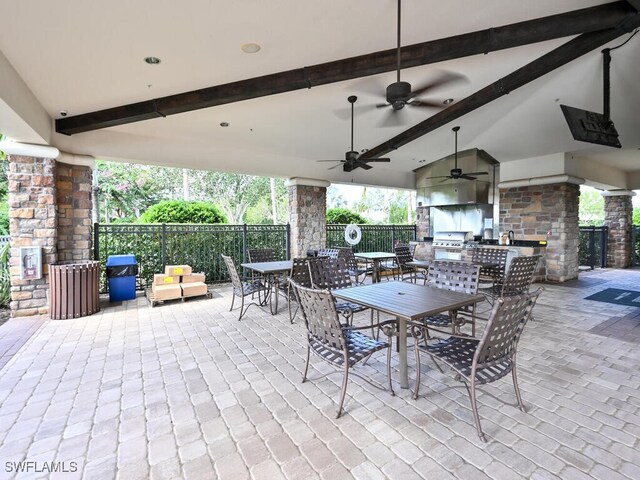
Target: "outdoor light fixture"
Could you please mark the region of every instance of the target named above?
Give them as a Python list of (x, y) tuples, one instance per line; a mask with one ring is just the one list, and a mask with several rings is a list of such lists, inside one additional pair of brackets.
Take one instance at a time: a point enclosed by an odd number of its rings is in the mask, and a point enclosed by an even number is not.
[(147, 64), (154, 65), (161, 63), (161, 61), (158, 57), (150, 56), (149, 57), (145, 57), (144, 60)]
[(454, 99), (452, 98), (448, 98), (443, 101), (443, 104), (446, 105), (453, 103)]

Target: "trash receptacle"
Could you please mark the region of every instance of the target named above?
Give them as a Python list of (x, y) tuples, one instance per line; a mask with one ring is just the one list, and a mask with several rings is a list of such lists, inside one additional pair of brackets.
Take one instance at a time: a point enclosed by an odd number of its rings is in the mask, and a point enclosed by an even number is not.
[(110, 302), (116, 302), (134, 299), (136, 298), (136, 277), (138, 273), (138, 265), (135, 255), (130, 254), (124, 255), (110, 255), (107, 260), (106, 265), (106, 271), (109, 287)]

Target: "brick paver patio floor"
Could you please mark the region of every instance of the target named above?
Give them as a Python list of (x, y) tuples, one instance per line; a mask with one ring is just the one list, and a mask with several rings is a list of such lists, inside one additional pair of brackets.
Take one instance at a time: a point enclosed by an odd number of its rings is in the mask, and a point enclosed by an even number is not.
[[(585, 282), (584, 288), (547, 285), (519, 346), (519, 378), (528, 413), (519, 412), (509, 378), (480, 389), (480, 412), (488, 444), (477, 439), (466, 390), (446, 371), (444, 376), (428, 361), (423, 368), (422, 396), (415, 402), (404, 389), (395, 398), (354, 377), (350, 379), (345, 416), (334, 419), (341, 374), (302, 384), (305, 334), (300, 318), (291, 326), (285, 309), (275, 317), (253, 306), (240, 323), (235, 312), (228, 312), (231, 290), (222, 287), (218, 298), (148, 308), (144, 298), (106, 309), (91, 317), (68, 321), (45, 321), (0, 371), (0, 478), (13, 478), (14, 462), (29, 460), (41, 468), (45, 462), (76, 462), (77, 472), (53, 474), (53, 478), (312, 479), (399, 479), (426, 478), (501, 479), (591, 479), (640, 479), (640, 358), (638, 309), (583, 299), (605, 288), (640, 288), (640, 271), (607, 270), (585, 275), (601, 282)], [(384, 380), (384, 353), (360, 368), (365, 375)], [(612, 318), (638, 321), (624, 323), (629, 336), (607, 332)], [(315, 360), (312, 379), (330, 367)], [(45, 478), (47, 474), (30, 472), (16, 478)]]

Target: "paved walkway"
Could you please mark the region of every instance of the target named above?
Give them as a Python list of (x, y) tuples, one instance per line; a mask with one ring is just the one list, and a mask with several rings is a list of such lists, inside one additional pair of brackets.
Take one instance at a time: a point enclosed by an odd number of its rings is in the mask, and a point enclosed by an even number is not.
[[(230, 289), (221, 289), (221, 297), (149, 308), (142, 298), (83, 319), (45, 322), (0, 371), (0, 478), (12, 478), (6, 463), (28, 460), (42, 468), (45, 462), (59, 461), (66, 469), (76, 464), (77, 472), (52, 476), (56, 478), (143, 479), (147, 478), (228, 479), (410, 479), (414, 478), (511, 479), (640, 479), (640, 350), (636, 342), (590, 331), (613, 318), (637, 318), (635, 308), (583, 300), (603, 288), (640, 288), (640, 271), (606, 271), (587, 274), (584, 286), (547, 286), (521, 341), (519, 353), (520, 379), (528, 414), (518, 411), (509, 379), (483, 388), (479, 398), (481, 418), (489, 443), (478, 441), (465, 389), (426, 363), (421, 398), (413, 402), (408, 391), (399, 391), (397, 398), (376, 390), (356, 377), (350, 380), (345, 416), (334, 419), (341, 375), (333, 375), (316, 382), (300, 383), (304, 360), (304, 329), (300, 322), (290, 326), (286, 312), (274, 317), (254, 306), (240, 323), (235, 312), (229, 313)], [(384, 379), (384, 355), (379, 355), (361, 369), (365, 375)], [(326, 372), (328, 367), (315, 361), (312, 375)], [(44, 478), (48, 475), (30, 472), (16, 478)]]
[(4, 323), (0, 325), (0, 371), (9, 361), (40, 327), (45, 321), (47, 317), (41, 316), (34, 316), (34, 317), (15, 319), (9, 319)]

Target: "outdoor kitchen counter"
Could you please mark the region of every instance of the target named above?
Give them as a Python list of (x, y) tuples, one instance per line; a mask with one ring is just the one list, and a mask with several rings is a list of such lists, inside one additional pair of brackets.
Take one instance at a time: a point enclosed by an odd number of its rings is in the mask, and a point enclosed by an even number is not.
[[(509, 245), (511, 246), (491, 245), (478, 245), (477, 247), (471, 248), (463, 248), (461, 251), (462, 257), (462, 261), (471, 261), (474, 248), (491, 248), (508, 249), (513, 251), (515, 256), (524, 256), (541, 255), (542, 258), (534, 277), (534, 282), (541, 282), (546, 280), (546, 267), (545, 252), (546, 250), (544, 245), (527, 246)], [(428, 241), (417, 241), (409, 243), (415, 246), (414, 258), (417, 260), (432, 260), (434, 257), (432, 242)]]

